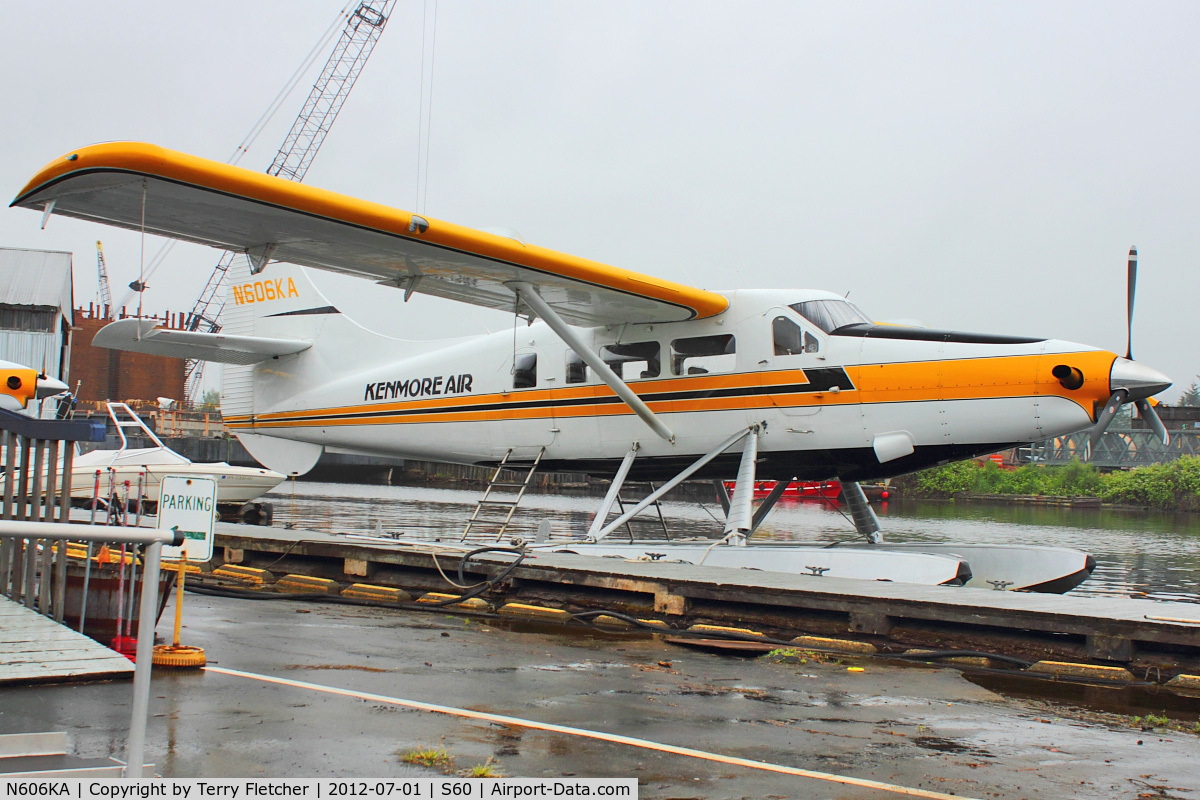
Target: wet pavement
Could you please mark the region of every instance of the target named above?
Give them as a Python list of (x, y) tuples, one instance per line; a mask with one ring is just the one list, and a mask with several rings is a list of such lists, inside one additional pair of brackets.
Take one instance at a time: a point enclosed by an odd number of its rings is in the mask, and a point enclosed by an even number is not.
[[(1128, 717), (1100, 710), (1095, 695), (1119, 690), (1088, 689), (1054, 700), (941, 668), (896, 666), (875, 660), (827, 662), (721, 655), (677, 647), (645, 634), (612, 634), (428, 613), (293, 601), (261, 601), (188, 595), (183, 643), (204, 648), (212, 665), (322, 685), (613, 733), (754, 760), (979, 798), (1200, 798), (1200, 738), (1196, 734), (1131, 727)], [(155, 671), (146, 757), (167, 777), (411, 777), (441, 773), (402, 761), (403, 754), (444, 747), (459, 770), (486, 764), (506, 776), (637, 777), (642, 798), (868, 798), (901, 796), (561, 734), (499, 725), (215, 673)], [(122, 757), (129, 723), (130, 683), (7, 688), (0, 693), (0, 733), (64, 730), (71, 734), (77, 755)], [(1162, 693), (1162, 706), (1195, 720), (1195, 704)], [(170, 605), (159, 631), (169, 630)]]

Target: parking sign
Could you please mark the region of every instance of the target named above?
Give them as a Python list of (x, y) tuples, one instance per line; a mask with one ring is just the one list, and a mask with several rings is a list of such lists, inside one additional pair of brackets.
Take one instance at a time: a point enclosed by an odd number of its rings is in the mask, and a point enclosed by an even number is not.
[(162, 479), (158, 507), (158, 527), (170, 529), (176, 528), (184, 533), (184, 543), (180, 546), (163, 546), (162, 559), (180, 560), (186, 552), (188, 561), (208, 561), (213, 557), (215, 520), (217, 515), (217, 485), (213, 479), (181, 476), (167, 476)]

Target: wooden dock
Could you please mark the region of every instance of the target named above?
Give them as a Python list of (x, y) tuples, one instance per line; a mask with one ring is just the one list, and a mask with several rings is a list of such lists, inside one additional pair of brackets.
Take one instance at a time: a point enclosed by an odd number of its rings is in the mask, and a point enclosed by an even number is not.
[(0, 596), (0, 685), (132, 678), (135, 666), (129, 659), (91, 639), (5, 597)]
[[(1200, 605), (1113, 597), (1084, 597), (855, 580), (761, 571), (535, 552), (508, 576), (507, 599), (533, 598), (572, 608), (607, 608), (652, 612), (675, 624), (710, 620), (776, 631), (866, 636), (916, 646), (955, 642), (983, 650), (1128, 663), (1152, 659), (1200, 666)], [(410, 545), (306, 531), (219, 524), (217, 559), (268, 569), (275, 574), (296, 573), (340, 581), (390, 585), (418, 594), (424, 591), (450, 592), (428, 553)], [(496, 575), (511, 562), (510, 557), (482, 555), (469, 566), (471, 575)], [(458, 556), (438, 554), (438, 562), (447, 575), (458, 566)]]

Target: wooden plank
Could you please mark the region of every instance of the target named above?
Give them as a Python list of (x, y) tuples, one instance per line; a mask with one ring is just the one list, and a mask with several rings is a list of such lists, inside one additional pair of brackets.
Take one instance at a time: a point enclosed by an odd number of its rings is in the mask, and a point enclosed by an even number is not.
[(60, 640), (52, 643), (33, 640), (0, 643), (0, 664), (4, 663), (17, 658), (22, 654), (44, 654), (48, 658), (51, 654), (71, 651), (78, 651), (90, 654), (94, 652), (93, 644), (76, 640)]
[(128, 659), (96, 642), (6, 598), (0, 598), (0, 618), (3, 622), (0, 632), (0, 684), (31, 682), (70, 678), (131, 676), (135, 667)]
[(76, 662), (69, 666), (55, 666), (40, 664), (21, 665), (0, 675), (0, 684), (43, 682), (51, 679), (106, 678), (132, 675), (134, 667), (127, 659), (125, 667), (108, 660), (95, 660), (86, 662)]
[[(83, 661), (96, 661), (124, 659), (131, 664), (131, 662), (119, 653), (98, 645), (95, 649), (72, 649), (51, 650), (40, 653), (29, 651), (9, 654), (6, 658), (10, 664), (39, 663), (47, 665), (66, 664)], [(0, 667), (5, 665), (5, 661), (0, 661)]]

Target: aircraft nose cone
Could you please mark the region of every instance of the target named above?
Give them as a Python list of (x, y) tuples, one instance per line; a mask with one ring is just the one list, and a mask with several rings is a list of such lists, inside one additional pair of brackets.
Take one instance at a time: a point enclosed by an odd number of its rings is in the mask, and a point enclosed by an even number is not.
[(57, 379), (44, 376), (39, 376), (37, 380), (37, 397), (44, 398), (59, 394), (64, 392), (69, 391), (69, 386), (63, 382)]
[(1134, 400), (1148, 398), (1172, 386), (1172, 381), (1162, 373), (1154, 369), (1128, 359), (1119, 357), (1114, 360), (1110, 373), (1110, 392), (1125, 388), (1129, 393), (1129, 399)]

